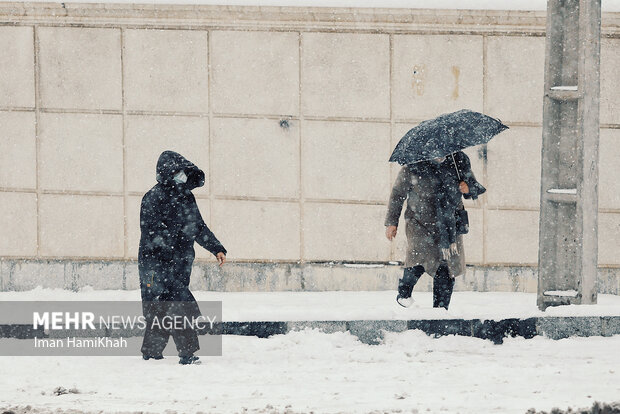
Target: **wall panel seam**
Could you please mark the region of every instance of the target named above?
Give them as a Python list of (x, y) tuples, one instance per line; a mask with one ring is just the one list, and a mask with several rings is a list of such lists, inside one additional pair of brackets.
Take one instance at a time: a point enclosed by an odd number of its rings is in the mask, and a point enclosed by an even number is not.
[[(305, 251), (305, 230), (304, 226), (305, 222), (305, 199), (303, 179), (304, 168), (303, 153), (303, 142), (305, 122), (305, 112), (303, 108), (303, 34), (300, 30), (298, 33), (298, 106), (299, 124), (299, 148), (298, 152), (299, 160), (299, 197), (298, 201), (299, 205), (299, 262), (303, 264), (305, 261), (306, 252)], [(302, 275), (302, 288), (303, 286), (303, 273)]]
[[(389, 141), (390, 151), (391, 154), (391, 146), (395, 127), (395, 123), (393, 105), (394, 104), (393, 97), (394, 90), (393, 86), (394, 82), (394, 34), (389, 34), (389, 94), (390, 116)], [(391, 240), (390, 245), (389, 260), (395, 260), (396, 254), (396, 240)], [(393, 169), (390, 164), (389, 169), (387, 188), (391, 188), (392, 184), (396, 178), (393, 175)], [(384, 204), (387, 206), (387, 199)]]
[[(488, 78), (487, 80), (488, 72), (488, 55), (487, 57), (488, 49), (488, 40), (487, 36), (483, 36), (482, 49), (482, 73), (483, 113), (488, 113)], [(482, 197), (481, 203), (483, 220), (482, 221), (482, 263), (487, 263), (487, 248), (488, 214), (487, 216), (488, 206), (487, 197)], [(484, 156), (483, 161), (483, 177), (482, 177), (484, 185), (488, 185), (488, 153), (486, 149), (487, 147), (485, 143), (483, 152)]]
[(129, 255), (129, 245), (128, 212), (128, 206), (127, 163), (127, 147), (126, 143), (127, 127), (127, 109), (125, 85), (126, 80), (125, 65), (125, 29), (120, 28), (120, 52), (121, 74), (121, 88), (122, 110), (122, 131), (123, 183), (123, 257), (127, 258)]
[(40, 80), (40, 49), (38, 31), (37, 26), (32, 26), (33, 31), (34, 63), (34, 76), (35, 110), (35, 145), (36, 187), (37, 234), (36, 241), (36, 256), (40, 258), (41, 246), (41, 238), (42, 234), (41, 223), (41, 189), (40, 166), (41, 161), (40, 124), (40, 111), (41, 103)]
[(214, 157), (213, 150), (213, 122), (214, 118), (213, 107), (213, 75), (212, 66), (213, 62), (212, 53), (212, 41), (213, 31), (208, 29), (207, 34), (207, 87), (207, 97), (208, 123), (209, 123), (207, 132), (208, 134), (207, 140), (208, 160), (208, 186), (209, 184), (208, 192), (209, 208), (208, 225), (213, 228), (213, 212), (215, 204), (214, 191), (213, 167), (212, 166)]

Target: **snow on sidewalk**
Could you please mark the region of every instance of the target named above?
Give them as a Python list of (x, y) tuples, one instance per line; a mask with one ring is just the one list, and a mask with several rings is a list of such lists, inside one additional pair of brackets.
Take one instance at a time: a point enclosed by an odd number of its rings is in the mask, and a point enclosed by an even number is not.
[[(454, 292), (449, 311), (432, 308), (432, 294), (428, 292), (413, 292), (414, 304), (409, 310), (398, 306), (395, 301), (396, 291), (339, 291), (317, 292), (214, 292), (194, 291), (195, 298), (202, 301), (223, 301), (223, 320), (228, 321), (316, 321), (351, 320), (463, 319), (500, 320), (510, 318), (524, 318), (550, 316), (620, 316), (620, 296), (612, 295), (599, 295), (597, 305), (574, 305), (548, 308), (546, 312), (541, 312), (536, 305), (536, 294), (504, 292)], [(106, 290), (95, 291), (88, 287), (78, 292), (57, 289), (47, 289), (37, 288), (31, 291), (17, 292), (0, 292), (0, 301), (21, 300), (26, 301), (69, 300), (96, 301), (101, 300), (140, 300), (140, 291)], [(0, 314), (0, 324), (3, 318)]]
[[(223, 336), (223, 357), (206, 357), (202, 366), (179, 366), (175, 357), (146, 362), (137, 357), (0, 357), (0, 409), (29, 405), (44, 412), (58, 409), (100, 412), (134, 411), (191, 413), (196, 412), (300, 412), (333, 413), (382, 412), (525, 413), (526, 409), (549, 410), (554, 407), (588, 407), (595, 401), (610, 402), (620, 400), (620, 336), (576, 338), (557, 340), (539, 337), (533, 339), (507, 338), (502, 346), (471, 337), (448, 336), (435, 339), (419, 331), (387, 332), (382, 345), (365, 345), (348, 332), (325, 334), (311, 329), (263, 339), (255, 337)], [(373, 292), (194, 292), (198, 300), (222, 300), (225, 321), (262, 321), (456, 318), (469, 319), (498, 319), (543, 316), (620, 316), (620, 296), (600, 295), (598, 305), (556, 307), (543, 312), (536, 309), (536, 294), (496, 292), (455, 292), (450, 311), (431, 309), (431, 293), (414, 291), (415, 306), (405, 310), (394, 303), (394, 291)], [(0, 292), (0, 301), (25, 300), (140, 300), (139, 291), (97, 291), (87, 288), (79, 292), (38, 288), (27, 292)], [(54, 395), (56, 387), (78, 390), (77, 394)], [(129, 338), (132, 346), (139, 350), (141, 338)]]
[[(0, 411), (9, 407), (29, 405), (46, 413), (57, 409), (98, 412), (132, 411), (192, 413), (197, 412), (272, 412), (359, 413), (364, 412), (477, 413), (524, 414), (530, 408), (549, 411), (552, 407), (590, 407), (594, 401), (609, 402), (618, 401), (620, 393), (620, 336), (563, 339), (556, 341), (540, 337), (532, 339), (508, 338), (501, 346), (475, 338), (451, 336), (434, 339), (420, 332), (388, 333), (383, 344), (377, 346), (365, 345), (348, 333), (325, 334), (308, 330), (262, 339), (254, 337), (224, 336), (224, 356), (204, 358), (204, 364), (196, 366), (179, 366), (176, 358), (168, 357), (160, 361), (143, 361), (138, 357), (0, 357)], [(52, 392), (59, 386), (80, 392), (57, 396)]]

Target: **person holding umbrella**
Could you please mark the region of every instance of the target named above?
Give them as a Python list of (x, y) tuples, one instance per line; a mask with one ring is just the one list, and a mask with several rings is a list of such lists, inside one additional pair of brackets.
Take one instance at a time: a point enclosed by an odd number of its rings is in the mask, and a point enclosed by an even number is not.
[(433, 306), (448, 309), (456, 277), (465, 272), (465, 255), (462, 235), (468, 232), (467, 215), (463, 207), (462, 197), (475, 199), (487, 190), (477, 182), (472, 170), (469, 158), (460, 150), (470, 146), (485, 143), (507, 127), (497, 120), (476, 112), (463, 110), (423, 122), (405, 135), (396, 147), (390, 159), (403, 165), (392, 188), (385, 222), (387, 239), (393, 240), (396, 235), (403, 204), (407, 200), (405, 217), (408, 246), (403, 277), (399, 280), (397, 302), (406, 308), (412, 304), (411, 292), (423, 273), (434, 274), (433, 291)]

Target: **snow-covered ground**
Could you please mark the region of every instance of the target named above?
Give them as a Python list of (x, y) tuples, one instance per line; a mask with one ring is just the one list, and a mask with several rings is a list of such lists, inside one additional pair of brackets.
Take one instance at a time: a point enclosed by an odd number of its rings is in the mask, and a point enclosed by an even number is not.
[[(590, 407), (594, 401), (608, 402), (620, 400), (620, 336), (608, 337), (573, 338), (555, 341), (541, 337), (530, 339), (509, 338), (501, 345), (474, 338), (449, 336), (434, 339), (416, 331), (387, 334), (383, 345), (364, 345), (348, 333), (327, 334), (309, 330), (261, 339), (254, 337), (224, 336), (224, 356), (203, 358), (204, 364), (196, 366), (179, 366), (175, 357), (158, 361), (143, 361), (138, 357), (0, 357), (0, 409), (28, 405), (48, 412), (56, 409), (100, 412), (133, 411), (190, 413), (195, 412), (306, 412), (325, 413), (374, 412), (467, 413), (524, 413), (530, 408), (549, 410), (554, 407)], [(53, 391), (58, 387), (75, 388), (79, 393), (56, 396)]]
[[(449, 311), (432, 308), (432, 294), (428, 292), (413, 292), (414, 304), (409, 310), (398, 306), (395, 301), (396, 291), (339, 291), (317, 292), (216, 292), (194, 291), (195, 298), (202, 301), (222, 301), (224, 321), (304, 321), (363, 320), (458, 319), (502, 320), (508, 318), (523, 318), (547, 316), (620, 316), (620, 295), (598, 295), (598, 305), (574, 305), (548, 308), (546, 312), (541, 312), (536, 305), (536, 294), (504, 292), (454, 292)], [(94, 290), (87, 288), (79, 292), (73, 292), (65, 290), (37, 288), (31, 291), (17, 292), (0, 292), (0, 301), (20, 300), (26, 301), (75, 300), (89, 301), (98, 300), (114, 301), (119, 300), (140, 300), (140, 291), (106, 290)], [(10, 319), (12, 315), (0, 315), (0, 323), (15, 322)]]
[[(333, 413), (337, 412), (524, 413), (530, 408), (547, 411), (555, 407), (590, 407), (594, 401), (609, 402), (620, 400), (620, 336), (577, 338), (553, 340), (540, 336), (533, 339), (507, 338), (502, 346), (476, 338), (452, 336), (432, 338), (419, 331), (386, 334), (382, 345), (365, 345), (347, 331), (327, 334), (312, 329), (264, 338), (224, 336), (222, 357), (204, 357), (201, 366), (180, 366), (173, 356), (161, 361), (144, 361), (137, 357), (0, 357), (0, 409), (30, 406), (37, 412), (74, 409), (78, 412), (105, 412), (132, 411), (189, 413), (196, 412), (298, 412)], [(598, 305), (549, 308), (545, 313), (536, 309), (536, 294), (455, 292), (449, 312), (431, 308), (431, 293), (413, 292), (416, 302), (412, 308), (404, 309), (395, 304), (393, 291), (374, 292), (194, 292), (198, 300), (222, 300), (225, 321), (459, 318), (501, 319), (512, 317), (591, 315), (620, 315), (620, 296), (600, 295)], [(0, 292), (0, 301), (23, 300), (139, 300), (139, 291), (97, 291), (87, 288), (79, 292), (38, 288), (29, 292)], [(78, 392), (59, 395), (53, 393), (59, 387)], [(130, 344), (138, 351), (141, 338), (129, 338)], [(10, 320), (9, 315), (0, 315), (0, 323)]]

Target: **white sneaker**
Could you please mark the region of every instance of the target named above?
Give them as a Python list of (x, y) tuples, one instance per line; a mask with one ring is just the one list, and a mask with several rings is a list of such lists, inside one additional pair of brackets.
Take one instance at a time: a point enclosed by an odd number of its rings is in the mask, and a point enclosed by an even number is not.
[(408, 308), (412, 305), (414, 301), (412, 297), (407, 298), (403, 298), (399, 296), (397, 296), (397, 300), (396, 298), (397, 303), (403, 307)]

